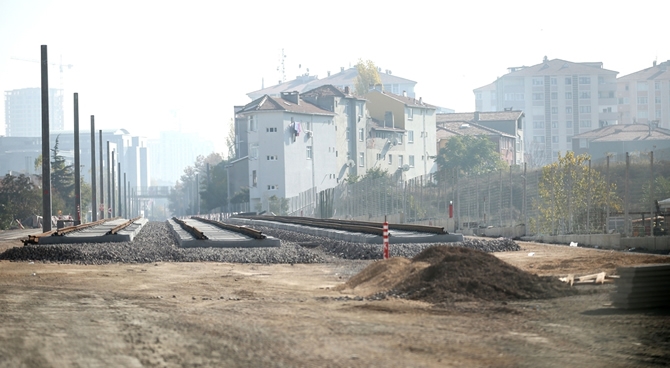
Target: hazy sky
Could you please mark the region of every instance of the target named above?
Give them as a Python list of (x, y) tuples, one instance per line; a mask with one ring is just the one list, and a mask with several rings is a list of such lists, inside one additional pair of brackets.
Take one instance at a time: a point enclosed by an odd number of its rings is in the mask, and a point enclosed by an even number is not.
[[(134, 135), (154, 136), (158, 130), (193, 130), (216, 142), (217, 151), (225, 151), (225, 138), (234, 106), (249, 103), (246, 93), (279, 81), (280, 53), (284, 49), (287, 81), (307, 71), (320, 77), (356, 63), (359, 58), (373, 60), (380, 68), (392, 70), (394, 75), (417, 81), (416, 94), (426, 102), (463, 111), (474, 110), (473, 90), (506, 73), (506, 67), (539, 64), (543, 57), (580, 61), (603, 61), (605, 68), (618, 71), (620, 76), (651, 66), (653, 60), (664, 61), (670, 59), (667, 25), (670, 4), (667, 0), (624, 2), (600, 1), (439, 1), (263, 1), (106, 1), (0, 0), (0, 91), (40, 86), (40, 64), (13, 58), (40, 60), (40, 45), (47, 44), (50, 63), (73, 64), (71, 69), (65, 68), (61, 79), (66, 92), (65, 129), (73, 129), (72, 93), (79, 92), (81, 129), (89, 129), (91, 113), (96, 116), (96, 128), (126, 128)], [(51, 88), (62, 85), (58, 66), (49, 70)], [(4, 102), (0, 107), (0, 134), (4, 134)]]

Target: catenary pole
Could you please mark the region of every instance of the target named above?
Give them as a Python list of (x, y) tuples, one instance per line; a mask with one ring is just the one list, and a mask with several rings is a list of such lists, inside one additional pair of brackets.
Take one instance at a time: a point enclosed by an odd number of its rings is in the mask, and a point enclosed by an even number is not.
[(42, 181), (43, 195), (42, 200), (43, 232), (51, 231), (51, 195), (50, 160), (49, 113), (49, 98), (48, 75), (48, 66), (47, 45), (41, 45), (41, 105), (42, 139)]

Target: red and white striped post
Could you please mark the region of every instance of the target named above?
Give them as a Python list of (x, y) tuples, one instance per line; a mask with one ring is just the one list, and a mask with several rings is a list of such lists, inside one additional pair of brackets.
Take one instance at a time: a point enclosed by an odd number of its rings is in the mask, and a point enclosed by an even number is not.
[(383, 224), (383, 258), (388, 260), (389, 256), (389, 238), (388, 223), (385, 215), (385, 220)]

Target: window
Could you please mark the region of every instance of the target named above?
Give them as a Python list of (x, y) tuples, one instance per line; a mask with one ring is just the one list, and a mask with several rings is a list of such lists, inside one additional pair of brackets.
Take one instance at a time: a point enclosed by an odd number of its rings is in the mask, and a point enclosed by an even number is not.
[(377, 161), (381, 161), (385, 160), (385, 156), (380, 153), (377, 153)]
[(542, 121), (535, 121), (537, 122), (533, 122), (533, 128), (536, 129), (540, 129), (544, 128), (544, 122)]
[(544, 98), (544, 94), (542, 93), (533, 93), (533, 100), (543, 100)]
[(250, 149), (250, 158), (256, 159), (257, 157), (258, 159), (258, 143), (252, 143)]
[(591, 111), (591, 106), (579, 106), (579, 112), (582, 113), (590, 113)]
[(660, 104), (661, 102), (661, 98), (660, 96), (656, 96), (655, 98), (655, 102), (656, 104)]
[(414, 113), (413, 108), (409, 107), (411, 108), (407, 108), (407, 116), (408, 120), (413, 120), (413, 115)]
[(410, 167), (414, 167), (414, 155), (409, 155), (409, 165)]
[(551, 95), (551, 99), (558, 99), (558, 93), (556, 92), (552, 92)]
[(267, 190), (274, 190), (278, 189), (278, 185), (268, 185), (267, 188)]
[(402, 168), (404, 160), (404, 156), (403, 155), (399, 155), (398, 158), (398, 167), (401, 168)]
[(348, 126), (346, 129), (346, 140), (349, 141), (350, 139), (350, 129)]
[(364, 130), (363, 128), (359, 128), (358, 133), (358, 137), (360, 142), (363, 142), (364, 140)]
[(611, 113), (612, 111), (612, 107), (606, 107), (608, 108), (603, 108), (603, 113)]
[(557, 78), (553, 77), (551, 77), (550, 80), (550, 84), (553, 85), (557, 85)]
[(649, 118), (648, 117), (648, 111), (646, 110), (638, 110), (638, 112), (637, 117), (643, 119)]
[(591, 121), (589, 120), (581, 120), (580, 123), (580, 127), (589, 128), (591, 127)]
[(579, 84), (590, 84), (590, 77), (586, 76), (582, 76), (578, 78)]
[(254, 170), (252, 172), (252, 185), (253, 187), (257, 187), (257, 172), (258, 171)]
[(566, 128), (572, 128), (572, 121), (566, 121)]
[(580, 93), (580, 99), (587, 99), (591, 98), (591, 93), (588, 91), (583, 91), (581, 92)]
[(614, 98), (614, 91), (599, 91), (598, 93), (598, 97), (601, 98)]
[(277, 156), (272, 155), (268, 155), (270, 156), (267, 156), (267, 160), (270, 161), (275, 161), (277, 160)]
[(364, 167), (365, 163), (365, 159), (364, 154), (365, 153), (361, 152), (359, 154), (359, 167)]
[(554, 114), (558, 114), (558, 107), (551, 107), (551, 113)]
[(538, 86), (543, 85), (544, 83), (544, 79), (542, 78), (533, 78), (532, 80), (532, 84)]
[(605, 84), (605, 78), (603, 76), (599, 76), (598, 79), (598, 83), (601, 84)]
[(406, 133), (408, 133), (408, 143), (413, 143), (414, 141), (414, 131), (412, 130), (410, 130)]
[(637, 97), (637, 103), (640, 104), (647, 104), (648, 102), (648, 100), (646, 96), (641, 96)]
[(565, 80), (565, 84), (567, 85), (571, 85), (572, 83), (572, 78), (570, 77), (566, 77)]
[(270, 128), (266, 128), (266, 132), (276, 132), (278, 131), (276, 127), (268, 127)]
[(533, 136), (533, 142), (538, 143), (545, 143), (545, 137), (543, 136)]
[(557, 129), (558, 127), (558, 122), (556, 121), (552, 121), (551, 125), (552, 127), (552, 129)]
[(579, 142), (580, 148), (586, 148), (588, 147), (588, 143), (587, 139), (579, 139)]
[(660, 90), (661, 88), (661, 82), (659, 81), (655, 81), (655, 90)]
[(567, 100), (571, 100), (572, 98), (572, 92), (565, 92), (565, 99)]
[(566, 136), (566, 143), (571, 143), (572, 141), (572, 136)]
[(640, 81), (636, 83), (637, 91), (647, 91), (648, 89), (648, 85), (646, 81)]
[(312, 153), (312, 146), (307, 146), (306, 149), (306, 157), (307, 159), (311, 159), (313, 158)]
[(392, 155), (390, 153), (388, 156), (388, 164), (390, 165), (394, 164), (393, 163)]
[(557, 136), (552, 136), (552, 143), (558, 143), (559, 141), (559, 137)]
[(662, 114), (662, 110), (658, 109), (655, 112), (655, 118), (661, 118)]
[(251, 131), (256, 131), (257, 129), (257, 122), (254, 116), (255, 115), (249, 115), (248, 118), (248, 130)]
[(569, 107), (569, 106), (565, 108), (566, 115), (567, 114), (571, 114), (572, 112), (572, 107)]

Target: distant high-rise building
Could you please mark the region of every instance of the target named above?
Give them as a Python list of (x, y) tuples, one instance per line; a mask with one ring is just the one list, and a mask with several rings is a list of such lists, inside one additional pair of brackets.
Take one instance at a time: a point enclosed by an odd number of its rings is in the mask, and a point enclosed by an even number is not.
[(617, 78), (617, 85), (618, 109), (620, 123), (625, 124), (640, 123), (647, 124), (652, 123), (663, 128), (670, 128), (670, 60), (658, 64), (654, 61), (653, 66), (619, 78)]
[[(5, 114), (6, 136), (21, 137), (41, 137), (42, 133), (41, 96), (41, 88), (24, 88), (5, 92)], [(49, 89), (49, 125), (50, 131), (59, 131), (64, 129), (63, 98), (63, 91), (60, 89)]]
[(608, 125), (617, 124), (616, 76), (618, 72), (604, 69), (602, 62), (582, 62), (578, 63), (557, 59), (548, 60), (546, 56), (542, 63), (528, 67), (524, 66), (509, 68), (509, 72), (490, 84), (474, 90), (477, 111), (491, 111), (522, 110), (525, 114), (525, 122), (522, 130), (524, 137), (526, 160), (532, 166), (541, 166), (555, 161), (560, 154), (572, 149), (572, 136)]

